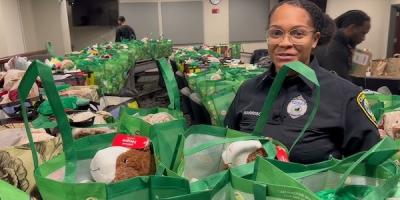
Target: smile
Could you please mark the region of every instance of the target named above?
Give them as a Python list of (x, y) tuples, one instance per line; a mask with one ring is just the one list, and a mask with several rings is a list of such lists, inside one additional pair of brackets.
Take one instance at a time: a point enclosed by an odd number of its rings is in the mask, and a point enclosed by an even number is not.
[(283, 53), (278, 53), (280, 54), (276, 54), (277, 59), (281, 61), (291, 61), (298, 58), (297, 57), (297, 56), (293, 54)]

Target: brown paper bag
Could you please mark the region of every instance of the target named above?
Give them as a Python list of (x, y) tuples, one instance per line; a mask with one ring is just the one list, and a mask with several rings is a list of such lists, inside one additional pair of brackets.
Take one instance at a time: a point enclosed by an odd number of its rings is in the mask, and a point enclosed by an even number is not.
[(372, 76), (382, 76), (386, 73), (385, 72), (387, 65), (388, 64), (386, 59), (378, 59), (376, 60), (372, 60), (371, 65), (371, 72)]
[(388, 76), (395, 76), (400, 77), (400, 57), (395, 57), (393, 58), (388, 58), (388, 64), (386, 68), (386, 72)]

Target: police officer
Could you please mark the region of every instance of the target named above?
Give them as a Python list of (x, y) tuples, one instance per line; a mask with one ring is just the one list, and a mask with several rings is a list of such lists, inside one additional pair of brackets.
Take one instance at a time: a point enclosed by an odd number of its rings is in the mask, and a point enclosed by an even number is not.
[[(358, 87), (319, 66), (318, 61), (310, 54), (317, 44), (323, 25), (323, 13), (316, 5), (306, 0), (290, 0), (279, 3), (271, 12), (269, 18), (268, 41), (268, 49), (273, 62), (271, 70), (242, 84), (228, 111), (225, 121), (226, 127), (247, 132), (252, 132), (258, 119), (265, 99), (277, 72), (286, 63), (298, 60), (313, 68), (319, 81), (321, 93), (320, 104), (316, 116), (306, 132), (303, 139), (295, 145), (289, 157), (289, 161), (307, 164), (327, 160), (332, 156), (336, 158), (341, 158), (370, 148), (380, 140), (374, 117), (368, 111), (364, 95)], [(313, 90), (308, 81), (292, 72), (286, 78), (270, 113), (269, 120), (264, 129), (263, 134), (278, 140), (288, 147), (292, 145), (304, 126), (314, 104), (312, 97)]]

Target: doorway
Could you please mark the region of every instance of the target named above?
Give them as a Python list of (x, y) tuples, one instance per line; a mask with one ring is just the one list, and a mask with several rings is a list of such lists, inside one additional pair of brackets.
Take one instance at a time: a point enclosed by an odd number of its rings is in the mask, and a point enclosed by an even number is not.
[(395, 53), (400, 54), (400, 5), (392, 5), (391, 9), (389, 34), (388, 49), (387, 53), (387, 57), (392, 57)]

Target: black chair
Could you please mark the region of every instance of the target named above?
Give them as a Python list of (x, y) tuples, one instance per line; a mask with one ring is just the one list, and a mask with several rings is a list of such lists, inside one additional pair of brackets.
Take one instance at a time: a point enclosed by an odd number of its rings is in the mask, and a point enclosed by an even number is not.
[(174, 73), (176, 73), (178, 71), (178, 67), (176, 62), (174, 60), (170, 60), (170, 63)]
[(190, 96), (190, 101), (193, 114), (192, 120), (192, 124), (194, 125), (199, 124), (211, 124), (211, 119), (210, 115), (204, 105), (202, 104), (200, 96), (196, 93), (192, 93)]
[(181, 99), (181, 110), (184, 114), (188, 114), (192, 119), (193, 117), (193, 112), (191, 107), (190, 98), (191, 92), (189, 88), (187, 87), (180, 89)]
[(176, 73), (175, 71), (175, 76), (177, 83), (179, 89), (184, 89), (182, 88), (188, 87), (188, 83), (183, 73), (179, 71), (177, 71)]
[(268, 55), (268, 50), (266, 49), (257, 49), (256, 51), (255, 49), (252, 55), (250, 60), (250, 64), (254, 64), (258, 62), (260, 59), (260, 58), (264, 57)]

